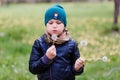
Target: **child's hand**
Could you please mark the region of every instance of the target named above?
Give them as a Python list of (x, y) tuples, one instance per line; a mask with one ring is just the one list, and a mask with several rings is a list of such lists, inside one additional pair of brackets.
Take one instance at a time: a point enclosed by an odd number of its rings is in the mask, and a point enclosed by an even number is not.
[(84, 63), (84, 60), (83, 60), (79, 58), (78, 58), (75, 63), (74, 67), (77, 72), (83, 65)]
[(46, 53), (46, 55), (49, 59), (53, 59), (56, 55), (56, 49), (54, 45), (53, 45), (49, 48), (48, 49)]

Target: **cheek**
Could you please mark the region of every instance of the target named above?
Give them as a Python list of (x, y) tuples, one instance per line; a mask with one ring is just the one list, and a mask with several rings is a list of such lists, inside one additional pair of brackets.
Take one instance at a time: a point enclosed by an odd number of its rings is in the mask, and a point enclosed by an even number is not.
[(59, 31), (59, 33), (62, 33), (64, 29), (65, 28), (60, 28)]
[(59, 30), (62, 31), (64, 30), (64, 25), (60, 25), (62, 26), (59, 26)]
[(63, 32), (64, 28), (63, 29), (62, 27), (61, 32)]
[(51, 28), (47, 26), (46, 27), (46, 31), (49, 32), (51, 31)]
[(49, 32), (50, 34), (51, 30), (50, 28), (46, 28), (47, 32)]

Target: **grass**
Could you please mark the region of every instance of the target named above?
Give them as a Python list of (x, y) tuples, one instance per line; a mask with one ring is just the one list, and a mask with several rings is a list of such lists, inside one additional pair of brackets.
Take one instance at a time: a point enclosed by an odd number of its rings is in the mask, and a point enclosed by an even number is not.
[[(120, 44), (120, 33), (111, 32), (113, 20), (113, 12), (114, 6), (112, 2), (106, 2), (104, 3), (61, 3), (64, 7), (67, 13), (68, 26), (67, 26), (70, 32), (72, 37), (79, 43), (81, 40), (86, 39), (88, 42), (88, 46), (85, 47), (79, 46), (81, 53), (81, 57), (86, 58), (93, 57), (101, 57), (105, 55), (109, 57), (109, 62), (104, 62), (100, 61), (87, 63), (85, 65), (85, 70), (83, 74), (76, 77), (76, 80), (119, 80), (120, 78), (119, 74), (120, 72), (120, 68), (119, 64), (120, 60)], [(19, 5), (13, 4), (6, 6), (0, 7), (0, 80), (37, 80), (36, 76), (32, 75), (29, 71), (28, 68), (28, 62), (31, 49), (34, 40), (44, 33), (44, 28), (45, 30), (44, 23), (44, 11), (50, 6), (54, 4), (52, 3), (49, 4), (45, 3), (41, 3), (39, 4), (17, 4)], [(120, 20), (118, 25), (120, 26)]]

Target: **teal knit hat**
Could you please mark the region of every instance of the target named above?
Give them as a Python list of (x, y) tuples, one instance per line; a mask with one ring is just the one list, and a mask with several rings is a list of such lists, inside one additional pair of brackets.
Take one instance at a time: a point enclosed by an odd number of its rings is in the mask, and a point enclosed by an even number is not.
[(58, 4), (53, 6), (49, 8), (48, 8), (45, 14), (45, 19), (44, 17), (45, 26), (48, 22), (48, 21), (52, 19), (59, 20), (63, 23), (66, 28), (67, 23), (66, 18), (66, 13), (64, 9), (61, 5)]

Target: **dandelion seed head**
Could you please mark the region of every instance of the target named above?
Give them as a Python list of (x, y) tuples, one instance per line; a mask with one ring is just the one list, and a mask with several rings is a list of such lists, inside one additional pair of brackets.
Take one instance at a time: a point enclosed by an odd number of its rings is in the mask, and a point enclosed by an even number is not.
[(88, 44), (87, 40), (81, 40), (80, 42), (81, 46), (87, 46)]
[(102, 59), (103, 62), (107, 62), (108, 61), (108, 57), (107, 56), (103, 56)]
[(56, 34), (53, 34), (51, 37), (51, 38), (53, 41), (57, 41), (58, 38)]

